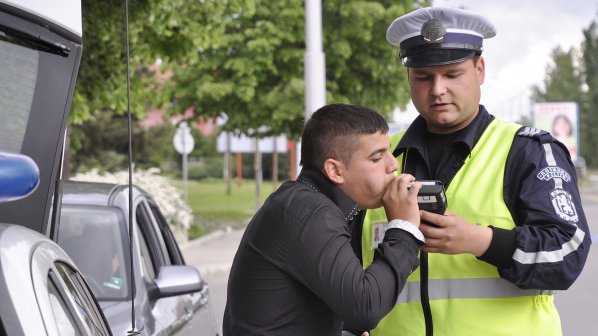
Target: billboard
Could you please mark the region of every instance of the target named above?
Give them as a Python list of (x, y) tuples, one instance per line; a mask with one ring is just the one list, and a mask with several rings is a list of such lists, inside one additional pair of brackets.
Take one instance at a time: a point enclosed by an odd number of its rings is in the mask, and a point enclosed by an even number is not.
[(578, 139), (578, 127), (579, 123), (578, 118), (578, 104), (574, 102), (555, 102), (553, 103), (538, 103), (534, 104), (532, 120), (534, 127), (550, 132), (552, 136), (564, 144), (568, 149), (574, 163), (577, 159)]
[[(230, 152), (237, 153), (252, 153), (256, 151), (256, 139), (248, 137), (244, 135), (235, 135), (225, 132), (221, 132), (217, 139), (217, 150), (219, 153), (223, 153), (227, 152), (227, 137), (230, 136), (230, 146), (231, 144)], [(287, 139), (285, 135), (274, 137), (270, 137), (259, 139), (257, 144), (261, 153), (272, 153), (275, 151), (278, 153), (287, 153)]]

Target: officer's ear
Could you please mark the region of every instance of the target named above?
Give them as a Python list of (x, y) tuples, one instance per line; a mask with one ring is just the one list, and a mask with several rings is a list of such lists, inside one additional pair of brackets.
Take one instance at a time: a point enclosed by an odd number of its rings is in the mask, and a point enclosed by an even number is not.
[(481, 85), (484, 83), (485, 75), (485, 62), (483, 57), (481, 56), (479, 56), (479, 57), (475, 63), (474, 65), (476, 69), (479, 84)]
[(329, 158), (324, 161), (323, 167), (323, 173), (334, 183), (338, 185), (344, 183), (344, 166), (342, 162), (333, 158)]

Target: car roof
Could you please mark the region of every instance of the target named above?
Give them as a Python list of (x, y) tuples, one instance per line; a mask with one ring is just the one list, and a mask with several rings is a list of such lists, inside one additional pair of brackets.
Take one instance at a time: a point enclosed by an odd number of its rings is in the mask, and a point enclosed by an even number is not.
[[(128, 199), (128, 185), (112, 183), (76, 181), (70, 180), (62, 182), (62, 205), (84, 205), (107, 206), (112, 206), (116, 203), (121, 204), (124, 200)], [(146, 192), (133, 184), (133, 200), (141, 195), (150, 198)]]

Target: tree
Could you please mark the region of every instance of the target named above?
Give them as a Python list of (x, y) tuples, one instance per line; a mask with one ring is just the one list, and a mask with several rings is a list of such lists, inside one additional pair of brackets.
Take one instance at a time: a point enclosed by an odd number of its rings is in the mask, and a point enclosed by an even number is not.
[[(196, 115), (217, 116), (224, 112), (229, 120), (223, 129), (237, 131), (252, 136), (252, 130), (265, 129), (259, 136), (286, 134), (292, 139), (298, 138), (303, 124), (304, 108), (304, 92), (303, 69), (305, 41), (304, 16), (304, 2), (299, 0), (266, 1), (260, 0), (130, 0), (129, 5), (129, 23), (131, 90), (131, 111), (136, 119), (142, 118), (149, 107), (165, 107), (170, 114), (177, 114), (194, 105)], [(361, 104), (371, 107), (387, 115), (396, 107), (403, 107), (409, 100), (405, 71), (395, 55), (399, 51), (385, 42), (385, 32), (390, 22), (398, 16), (418, 7), (429, 4), (426, 0), (397, 0), (359, 1), (326, 0), (323, 4), (323, 40), (326, 57), (327, 101)], [(120, 0), (95, 1), (82, 0), (84, 48), (70, 119), (73, 153), (84, 151), (81, 140), (87, 136), (83, 123), (104, 123), (127, 112), (127, 92), (124, 5)], [(165, 81), (154, 69), (157, 59), (162, 61), (160, 72), (172, 71), (174, 77)], [(102, 144), (86, 143), (87, 147), (101, 148)]]
[[(209, 27), (221, 19), (219, 8), (224, 6), (223, 1), (203, 0), (190, 2), (183, 0), (129, 0), (129, 21), (126, 27), (124, 2), (120, 0), (108, 0), (104, 1), (82, 0), (83, 26), (83, 52), (69, 120), (70, 141), (66, 161), (72, 164), (65, 167), (65, 176), (68, 176), (70, 167), (75, 171), (100, 164), (104, 169), (113, 170), (125, 162), (128, 148), (126, 120), (121, 119), (128, 109), (127, 94), (127, 63), (125, 41), (127, 27), (130, 42), (131, 108), (134, 121), (144, 117), (147, 108), (164, 105), (170, 98), (162, 88), (163, 79), (155, 70), (156, 59), (168, 61), (184, 57), (191, 50), (196, 50), (194, 46), (211, 39), (218, 41), (220, 32)], [(136, 136), (133, 145), (144, 138), (138, 127), (134, 125)], [(148, 157), (137, 149), (135, 153), (141, 160)]]
[(590, 167), (598, 167), (598, 158), (595, 154), (598, 143), (598, 116), (596, 112), (598, 109), (598, 27), (595, 20), (583, 33), (585, 39), (582, 46), (583, 54), (583, 65), (585, 82), (587, 85), (587, 98), (583, 108), (580, 111), (580, 148), (581, 154), (586, 160), (586, 164)]
[(581, 103), (583, 96), (582, 88), (584, 85), (582, 75), (578, 65), (580, 58), (576, 49), (572, 48), (565, 52), (560, 47), (554, 48), (551, 55), (553, 64), (546, 65), (546, 76), (543, 82), (544, 88), (534, 85), (532, 88), (532, 93), (531, 100), (537, 102), (548, 102), (573, 101)]
[[(274, 2), (262, 0), (240, 2), (229, 2), (219, 25), (220, 30), (224, 31), (219, 41), (210, 40), (197, 45), (197, 52), (188, 54), (188, 58), (170, 64), (175, 73), (172, 83), (173, 111), (180, 112), (193, 105), (197, 114), (215, 116), (225, 112), (228, 120), (224, 130), (237, 131), (249, 135), (263, 125), (269, 126), (265, 132), (256, 136), (274, 135), (285, 133), (291, 138), (298, 138), (303, 124), (304, 108), (304, 92), (303, 69), (305, 41), (304, 36), (304, 11), (303, 0), (283, 0)], [(388, 115), (396, 107), (405, 105), (409, 98), (405, 72), (399, 60), (394, 57), (398, 50), (384, 41), (386, 28), (393, 19), (427, 2), (421, 1), (353, 1), (330, 0), (323, 3), (323, 39), (326, 58), (327, 101), (351, 103), (366, 105)]]
[(148, 107), (162, 106), (167, 99), (160, 87), (160, 81), (152, 67), (158, 59), (168, 60), (182, 58), (191, 50), (195, 50), (195, 45), (205, 43), (211, 39), (220, 40), (219, 31), (210, 29), (212, 22), (221, 19), (219, 8), (224, 6), (223, 1), (207, 0), (196, 0), (192, 2), (184, 0), (129, 0), (129, 23), (125, 26), (125, 11), (124, 2), (120, 0), (108, 0), (102, 1), (82, 0), (83, 28), (83, 52), (75, 92), (70, 122), (76, 125), (88, 120), (93, 120), (102, 114), (121, 115), (127, 113), (127, 86), (126, 31), (129, 31), (131, 87), (131, 111), (138, 117), (142, 117)]

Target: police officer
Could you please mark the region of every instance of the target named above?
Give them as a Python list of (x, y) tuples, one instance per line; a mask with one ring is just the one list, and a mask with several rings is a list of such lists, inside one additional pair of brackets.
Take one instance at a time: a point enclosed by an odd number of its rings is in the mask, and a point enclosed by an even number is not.
[[(482, 55), (482, 40), (496, 35), (495, 27), (484, 17), (459, 9), (434, 7), (419, 9), (398, 18), (387, 29), (387, 41), (401, 49), (399, 55), (407, 71), (412, 101), (420, 114), (406, 131), (393, 137), (392, 150), (402, 169), (420, 180), (439, 180), (445, 185), (449, 211), (441, 215), (422, 211), (420, 229), (427, 240), (420, 255), (420, 271), (412, 274), (395, 307), (371, 334), (376, 335), (502, 335), (562, 335), (560, 319), (554, 303), (554, 291), (568, 289), (581, 272), (587, 257), (591, 241), (580, 198), (574, 166), (565, 147), (547, 132), (500, 120), (492, 115), (479, 103), (485, 74), (485, 62)], [(364, 266), (368, 265), (374, 253), (373, 235), (380, 222), (385, 221), (383, 209), (367, 210), (362, 237), (362, 254)]]

